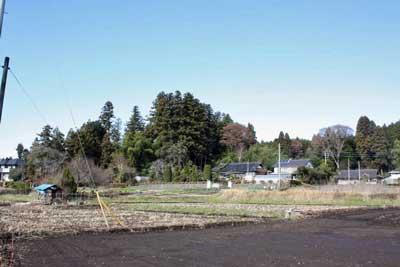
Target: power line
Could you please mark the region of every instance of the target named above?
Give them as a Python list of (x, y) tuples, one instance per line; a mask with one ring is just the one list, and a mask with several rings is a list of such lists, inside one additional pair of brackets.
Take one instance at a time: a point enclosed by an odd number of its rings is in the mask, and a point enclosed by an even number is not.
[(41, 118), (45, 123), (45, 125), (49, 125), (45, 116), (40, 110), (39, 108), (32, 97), (30, 95), (20, 80), (16, 75), (12, 69), (10, 68), (9, 70), (13, 77), (17, 83), (19, 87), (23, 93), (28, 99), (31, 103), (35, 110)]

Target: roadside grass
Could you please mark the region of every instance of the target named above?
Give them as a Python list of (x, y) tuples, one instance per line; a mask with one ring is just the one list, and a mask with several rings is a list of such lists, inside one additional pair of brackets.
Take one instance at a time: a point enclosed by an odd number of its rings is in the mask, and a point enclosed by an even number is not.
[(195, 195), (191, 196), (188, 194), (181, 197), (179, 193), (171, 194), (162, 192), (152, 195), (123, 196), (107, 199), (110, 203), (204, 203), (227, 204), (249, 204), (272, 205), (312, 205), (335, 206), (369, 206), (373, 207), (392, 206), (400, 206), (400, 195), (396, 194), (368, 194), (354, 193), (322, 192), (318, 190), (304, 188), (295, 188), (284, 191), (276, 191), (222, 190), (221, 192), (202, 196)]
[(37, 198), (35, 195), (29, 194), (0, 194), (0, 203), (8, 203), (27, 202), (31, 202), (37, 200)]
[(349, 193), (327, 192), (323, 192), (316, 190), (301, 188), (296, 188), (283, 191), (262, 191), (250, 192), (246, 190), (224, 190), (214, 196), (210, 196), (209, 201), (213, 203), (226, 203), (249, 204), (287, 205), (324, 205), (347, 206), (400, 206), (400, 195), (394, 194), (371, 194)]
[(246, 217), (269, 218), (283, 218), (284, 214), (278, 212), (272, 211), (258, 211), (241, 208), (241, 209), (232, 208), (210, 207), (197, 207), (195, 206), (189, 207), (174, 205), (168, 205), (168, 206), (153, 204), (146, 204), (142, 205), (130, 205), (123, 208), (136, 211), (155, 212), (174, 213), (185, 214), (202, 215), (209, 216), (235, 216)]

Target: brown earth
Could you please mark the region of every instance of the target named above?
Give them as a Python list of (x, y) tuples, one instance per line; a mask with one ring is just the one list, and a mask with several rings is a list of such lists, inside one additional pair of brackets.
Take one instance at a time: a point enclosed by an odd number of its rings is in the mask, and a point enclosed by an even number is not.
[(17, 242), (16, 247), (17, 263), (26, 266), (182, 266), (400, 266), (400, 209), (378, 209), (343, 212), (297, 221), (274, 221), (262, 224), (252, 224), (235, 227), (223, 227), (200, 230), (185, 230), (165, 232), (135, 233), (115, 233), (83, 234), (49, 238), (38, 240)]

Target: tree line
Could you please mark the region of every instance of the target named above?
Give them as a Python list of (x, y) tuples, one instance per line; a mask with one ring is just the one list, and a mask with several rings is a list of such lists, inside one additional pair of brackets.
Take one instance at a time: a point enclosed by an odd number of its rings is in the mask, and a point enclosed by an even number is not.
[(103, 107), (97, 120), (89, 120), (77, 129), (72, 129), (65, 135), (56, 127), (45, 125), (28, 150), (19, 144), (17, 148), (18, 156), (26, 160), (26, 166), (13, 174), (16, 179), (27, 178), (34, 181), (54, 179), (61, 183), (72, 175), (78, 185), (133, 182), (136, 175), (149, 176), (154, 180), (173, 181), (197, 181), (215, 178), (219, 175), (213, 175), (212, 168), (232, 162), (260, 162), (270, 170), (278, 158), (278, 144), (281, 144), (282, 159), (311, 159), (319, 175), (331, 173), (336, 170), (349, 167), (357, 168), (360, 161), (363, 168), (376, 168), (384, 172), (400, 167), (400, 122), (379, 126), (365, 116), (360, 118), (355, 133), (349, 126), (335, 125), (321, 129), (311, 140), (290, 137), (288, 133), (281, 132), (275, 140), (269, 142), (257, 141), (256, 132), (252, 124), (243, 125), (234, 121), (228, 114), (214, 111), (210, 105), (203, 103), (190, 93), (175, 92), (171, 93), (162, 92), (158, 94), (146, 119), (142, 115), (138, 106), (134, 106), (130, 117), (123, 128), (121, 119), (116, 118), (113, 104), (108, 100)]

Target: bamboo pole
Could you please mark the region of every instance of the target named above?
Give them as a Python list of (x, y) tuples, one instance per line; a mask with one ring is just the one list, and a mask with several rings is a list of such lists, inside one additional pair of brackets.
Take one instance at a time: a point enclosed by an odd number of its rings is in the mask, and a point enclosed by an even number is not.
[(96, 190), (96, 194), (99, 205), (100, 206), (103, 217), (104, 220), (106, 224), (108, 229), (110, 228), (107, 218), (102, 205), (102, 201), (101, 201), (99, 193)]

